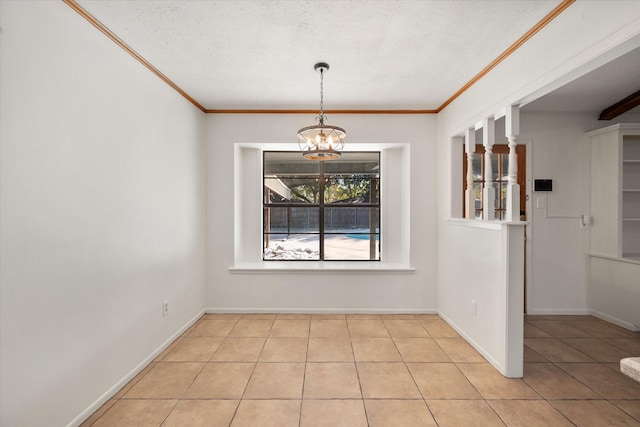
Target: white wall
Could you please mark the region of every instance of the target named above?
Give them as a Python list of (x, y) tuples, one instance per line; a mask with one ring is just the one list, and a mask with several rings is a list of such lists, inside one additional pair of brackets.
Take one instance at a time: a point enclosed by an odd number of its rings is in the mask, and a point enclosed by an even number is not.
[[(58, 426), (81, 420), (117, 385), (205, 307), (203, 218), (204, 202), (201, 126), (204, 115), (115, 45), (61, 1), (0, 2), (0, 84), (1, 256), (0, 268), (1, 370), (1, 426)], [(161, 302), (170, 300), (170, 316), (162, 318)]]
[[(527, 285), (527, 313), (532, 314), (587, 314), (589, 309), (586, 291), (588, 276), (589, 228), (581, 227), (580, 215), (590, 215), (590, 148), (585, 133), (599, 125), (594, 117), (587, 114), (525, 112), (521, 116), (521, 131), (520, 140), (528, 142), (527, 155), (531, 168), (527, 172), (527, 179), (553, 179), (553, 192), (530, 192), (530, 206), (527, 219), (530, 223), (530, 272)], [(544, 207), (537, 207), (540, 198)]]
[[(525, 109), (521, 116), (521, 130), (520, 141), (527, 143), (527, 155), (530, 168), (527, 172), (527, 180), (553, 178), (553, 191), (546, 193), (529, 191), (530, 199), (528, 215), (530, 247), (529, 272), (527, 286), (527, 313), (532, 314), (587, 314), (594, 309), (588, 295), (590, 252), (590, 225), (581, 228), (581, 215), (594, 216), (590, 209), (591, 167), (591, 148), (586, 132), (614, 124), (608, 121), (598, 121), (596, 116), (590, 114), (529, 112)], [(638, 115), (628, 114), (617, 118), (616, 122), (634, 121)], [(544, 207), (537, 208), (537, 198), (542, 198)]]
[(447, 292), (438, 295), (440, 314), (500, 372), (507, 377), (523, 377), (523, 280), (522, 269), (524, 261), (524, 225), (484, 221), (471, 221), (460, 219), (448, 221), (450, 226), (449, 238), (439, 246), (445, 254), (455, 254), (458, 261), (458, 267), (439, 271), (440, 286), (447, 288)]
[[(208, 207), (207, 252), (216, 255), (208, 257), (209, 307), (214, 310), (265, 311), (379, 311), (436, 310), (435, 259), (435, 196), (436, 192), (435, 135), (435, 116), (388, 116), (330, 115), (328, 123), (344, 127), (348, 131), (347, 144), (352, 146), (365, 143), (410, 144), (410, 226), (411, 232), (409, 264), (416, 269), (412, 272), (379, 272), (373, 271), (307, 272), (259, 271), (243, 274), (229, 270), (234, 264), (234, 143), (250, 144), (263, 143), (277, 144), (290, 143), (290, 148), (297, 151), (296, 130), (313, 122), (313, 115), (212, 115), (207, 118), (208, 153), (207, 200)], [(258, 258), (261, 250), (260, 245), (254, 245)], [(260, 209), (256, 213), (260, 222)]]
[(640, 284), (640, 263), (635, 261), (596, 255), (591, 257), (590, 268), (589, 298), (593, 314), (596, 316), (636, 332), (640, 331)]
[[(541, 96), (559, 85), (596, 67), (606, 55), (610, 60), (638, 46), (640, 38), (640, 9), (637, 2), (616, 2), (614, 8), (610, 2), (582, 1), (573, 4), (515, 52), (438, 114), (437, 133), (439, 190), (438, 197), (438, 309), (455, 325), (464, 325), (465, 321), (456, 304), (464, 304), (464, 299), (470, 298), (473, 284), (461, 278), (446, 280), (449, 270), (463, 268), (482, 271), (486, 255), (472, 252), (475, 246), (451, 249), (448, 243), (455, 239), (453, 227), (446, 219), (461, 214), (452, 210), (461, 204), (459, 156), (461, 152), (460, 147), (454, 148), (465, 129), (490, 116), (498, 115), (505, 107)], [(465, 330), (471, 340), (481, 342), (487, 332), (500, 328), (493, 318), (480, 319), (475, 330)], [(572, 303), (570, 292), (560, 302), (583, 308), (586, 304), (584, 283), (581, 289), (574, 280), (569, 291), (579, 288), (578, 303)], [(562, 237), (572, 242), (575, 249), (581, 249), (583, 244), (582, 236), (575, 232)], [(563, 266), (581, 257), (580, 253), (571, 252), (556, 261)], [(546, 305), (555, 291), (547, 287), (545, 296), (538, 301)], [(579, 173), (574, 176), (564, 176), (559, 184), (564, 185), (579, 179)], [(552, 208), (566, 208), (565, 204), (554, 195)], [(533, 276), (542, 279), (541, 270), (550, 266), (534, 266)], [(585, 260), (574, 272), (585, 278)], [(537, 252), (548, 250), (555, 244), (548, 239), (546, 247), (540, 247)], [(464, 266), (460, 261), (461, 257), (471, 261)], [(566, 277), (568, 273), (560, 271), (560, 275)], [(577, 132), (575, 122), (572, 131)], [(540, 164), (540, 173), (545, 172)]]

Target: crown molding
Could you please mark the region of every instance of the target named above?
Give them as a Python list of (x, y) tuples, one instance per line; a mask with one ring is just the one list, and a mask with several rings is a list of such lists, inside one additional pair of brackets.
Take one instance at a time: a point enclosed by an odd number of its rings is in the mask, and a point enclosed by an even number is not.
[[(314, 110), (276, 109), (208, 109), (204, 107), (186, 92), (129, 46), (108, 28), (84, 9), (74, 0), (61, 0), (76, 12), (158, 77), (204, 113), (209, 114), (312, 114), (318, 112)], [(479, 73), (457, 91), (438, 108), (434, 109), (357, 109), (327, 110), (327, 113), (338, 114), (436, 114), (440, 112), (520, 47), (577, 0), (564, 0), (560, 4)]]
[(479, 73), (463, 86), (447, 100), (437, 109), (437, 112), (444, 110), (448, 105), (461, 95), (473, 85), (492, 70), (520, 47), (571, 5), (577, 0), (562, 0), (564, 1), (555, 8), (519, 39), (515, 42), (493, 61)]
[(103, 24), (99, 21), (73, 0), (63, 0), (63, 2), (69, 6), (105, 35), (158, 77), (204, 113), (205, 112), (205, 108), (164, 74), (135, 51)]
[[(317, 114), (319, 110), (293, 109), (207, 109), (203, 112), (210, 114)], [(428, 110), (392, 109), (334, 109), (332, 110), (324, 110), (325, 113), (334, 114), (398, 114), (403, 115), (418, 114), (437, 114), (438, 110)]]

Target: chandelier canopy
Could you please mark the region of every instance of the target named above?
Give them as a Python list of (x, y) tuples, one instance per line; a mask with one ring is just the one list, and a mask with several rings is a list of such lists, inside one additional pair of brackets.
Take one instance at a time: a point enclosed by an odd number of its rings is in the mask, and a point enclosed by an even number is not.
[(303, 155), (306, 159), (323, 161), (336, 159), (340, 157), (344, 144), (344, 140), (346, 136), (346, 131), (340, 127), (325, 124), (326, 116), (324, 115), (323, 90), (323, 83), (324, 73), (329, 70), (329, 64), (320, 62), (314, 65), (314, 69), (320, 73), (320, 110), (319, 114), (316, 118), (319, 124), (305, 127), (298, 130), (298, 143)]

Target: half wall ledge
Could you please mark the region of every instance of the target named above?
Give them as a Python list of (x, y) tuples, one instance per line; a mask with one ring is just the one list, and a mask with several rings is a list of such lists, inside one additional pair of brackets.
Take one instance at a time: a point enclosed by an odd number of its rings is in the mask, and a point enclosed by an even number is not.
[(495, 220), (491, 221), (474, 219), (456, 218), (446, 218), (447, 224), (454, 225), (475, 228), (479, 228), (499, 230), (505, 225), (528, 225), (531, 224), (527, 221), (503, 221)]

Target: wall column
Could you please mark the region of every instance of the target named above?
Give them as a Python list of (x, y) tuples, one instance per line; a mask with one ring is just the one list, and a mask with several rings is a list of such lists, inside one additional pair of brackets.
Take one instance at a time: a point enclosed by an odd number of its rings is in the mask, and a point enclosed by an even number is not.
[(475, 193), (473, 185), (473, 162), (475, 155), (476, 146), (475, 133), (475, 128), (468, 128), (465, 133), (465, 150), (467, 163), (466, 180), (465, 203), (465, 219), (474, 219), (476, 214), (475, 209)]
[(483, 123), (483, 144), (485, 148), (484, 176), (483, 203), (483, 220), (495, 220), (495, 189), (493, 181), (493, 173), (491, 159), (492, 149), (495, 142), (495, 122), (493, 118), (486, 118)]
[(505, 133), (508, 140), (509, 151), (508, 166), (508, 174), (506, 215), (505, 220), (510, 221), (520, 221), (520, 188), (517, 182), (517, 176), (518, 170), (516, 157), (517, 137), (519, 134), (519, 106), (511, 106), (506, 109), (505, 124)]

